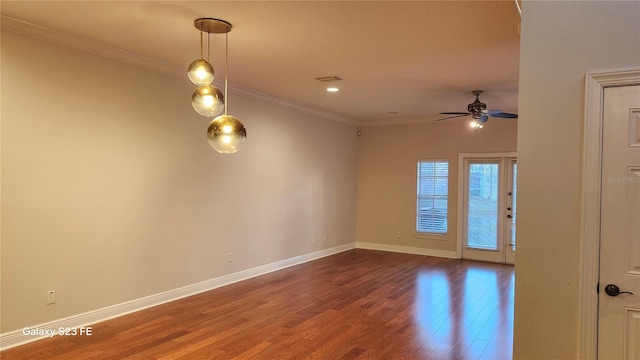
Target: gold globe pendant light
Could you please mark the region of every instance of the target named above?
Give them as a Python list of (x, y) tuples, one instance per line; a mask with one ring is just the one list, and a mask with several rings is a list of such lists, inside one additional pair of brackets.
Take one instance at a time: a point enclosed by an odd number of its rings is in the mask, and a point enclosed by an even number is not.
[(189, 66), (189, 69), (186, 74), (194, 85), (208, 85), (212, 83), (215, 76), (215, 74), (211, 65), (207, 60), (203, 59), (194, 60)]
[(232, 115), (225, 114), (217, 117), (210, 123), (207, 135), (209, 143), (218, 153), (236, 153), (243, 147), (246, 139), (246, 130), (241, 121)]
[[(215, 118), (209, 125), (207, 135), (209, 143), (217, 152), (225, 154), (235, 153), (243, 148), (246, 138), (246, 129), (240, 120), (233, 116), (227, 114), (228, 104), (228, 99), (224, 103), (224, 114)], [(226, 33), (225, 38), (225, 93), (224, 97), (227, 98), (228, 82), (228, 31), (232, 30), (229, 23), (229, 29)]]
[(192, 83), (196, 85), (207, 85), (212, 83), (214, 79), (214, 69), (210, 63), (203, 59), (193, 60), (188, 69), (188, 76)]
[[(210, 52), (210, 33), (227, 33), (231, 28), (231, 24), (223, 20), (208, 18), (201, 18), (194, 21), (194, 26), (200, 30), (200, 58), (192, 62), (189, 66), (187, 74), (189, 78), (195, 85), (199, 85), (192, 95), (192, 105), (198, 114), (207, 117), (212, 117), (220, 113), (224, 108), (224, 97), (222, 93), (218, 88), (211, 84), (214, 79), (214, 69), (208, 61)], [(203, 48), (203, 32), (207, 32), (207, 60), (204, 59)]]
[[(207, 85), (212, 83), (214, 79), (214, 70), (212, 66), (208, 61), (204, 59), (203, 48), (203, 29), (200, 32), (200, 58), (194, 61), (189, 65), (188, 72), (188, 78), (196, 85)], [(209, 59), (210, 51), (210, 45), (209, 32), (207, 38), (207, 59)]]
[(207, 84), (198, 87), (192, 95), (192, 107), (201, 115), (207, 117), (212, 117), (220, 113), (224, 108), (224, 97), (221, 91), (217, 87)]

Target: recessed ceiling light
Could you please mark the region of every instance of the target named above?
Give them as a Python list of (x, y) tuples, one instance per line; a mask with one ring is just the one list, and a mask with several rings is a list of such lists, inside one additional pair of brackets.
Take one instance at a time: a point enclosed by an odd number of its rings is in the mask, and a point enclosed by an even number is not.
[(329, 92), (337, 92), (340, 90), (336, 87), (328, 87), (327, 90)]

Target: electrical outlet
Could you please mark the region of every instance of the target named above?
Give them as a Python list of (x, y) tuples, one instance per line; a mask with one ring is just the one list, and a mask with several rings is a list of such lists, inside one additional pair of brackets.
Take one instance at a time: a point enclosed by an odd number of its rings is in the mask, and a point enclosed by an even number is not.
[(234, 258), (234, 256), (233, 252), (230, 252), (228, 255), (228, 262), (233, 262)]
[(55, 290), (50, 290), (47, 292), (46, 303), (47, 305), (52, 304), (53, 304), (56, 302), (55, 295)]
[(400, 238), (401, 237), (401, 233), (399, 230), (396, 235), (397, 238)]
[(323, 234), (323, 242), (326, 242), (327, 238), (327, 235), (325, 234)]
[(314, 236), (316, 235), (312, 236), (311, 242), (314, 243), (316, 242), (316, 236)]

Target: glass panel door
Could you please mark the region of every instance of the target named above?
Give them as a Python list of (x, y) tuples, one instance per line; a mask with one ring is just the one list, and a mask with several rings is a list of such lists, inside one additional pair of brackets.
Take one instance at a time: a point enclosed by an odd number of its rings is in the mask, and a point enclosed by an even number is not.
[(462, 232), (463, 258), (474, 260), (513, 264), (515, 260), (515, 217), (517, 164), (515, 157), (478, 157), (469, 155), (463, 159), (463, 175)]
[(497, 225), (498, 221), (498, 199), (499, 163), (483, 163), (469, 163), (469, 179), (468, 196), (467, 217), (468, 221), (467, 232), (467, 248), (474, 249), (495, 250), (499, 250)]

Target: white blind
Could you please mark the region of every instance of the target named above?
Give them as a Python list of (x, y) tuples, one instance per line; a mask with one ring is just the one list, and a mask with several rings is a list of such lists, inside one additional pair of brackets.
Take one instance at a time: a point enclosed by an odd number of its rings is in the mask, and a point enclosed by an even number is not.
[(447, 234), (447, 214), (448, 192), (448, 161), (419, 161), (417, 167), (417, 212), (416, 228), (417, 232), (443, 234)]

